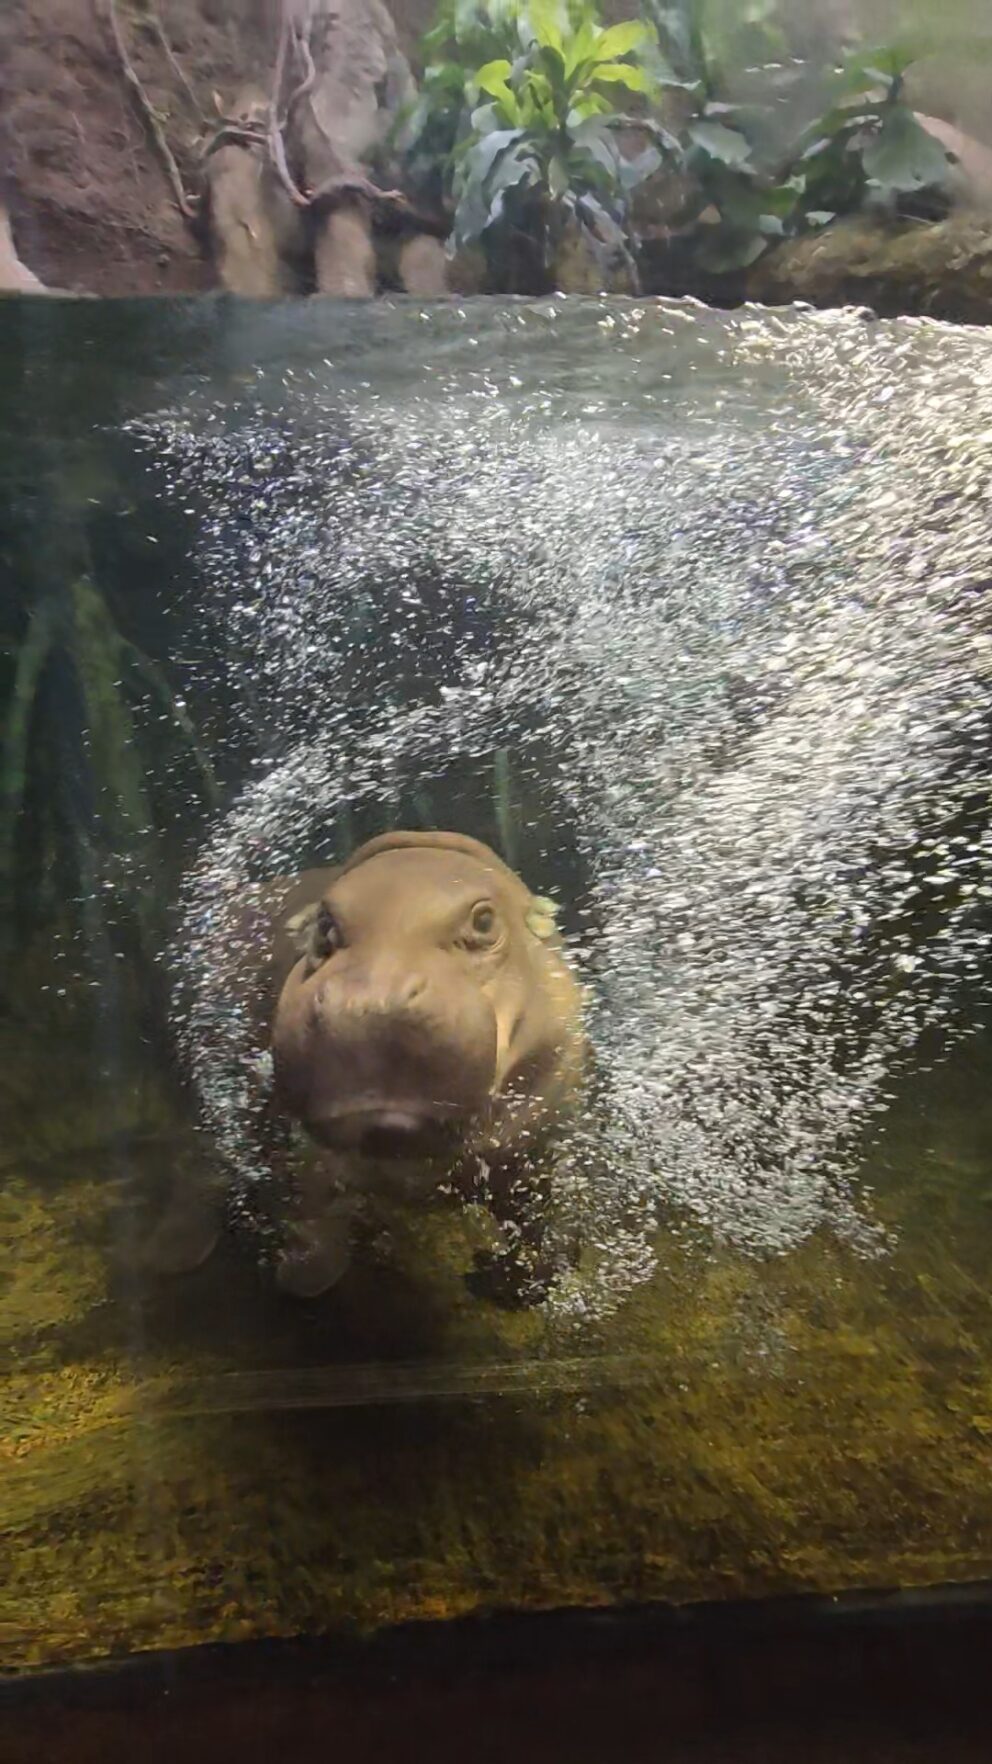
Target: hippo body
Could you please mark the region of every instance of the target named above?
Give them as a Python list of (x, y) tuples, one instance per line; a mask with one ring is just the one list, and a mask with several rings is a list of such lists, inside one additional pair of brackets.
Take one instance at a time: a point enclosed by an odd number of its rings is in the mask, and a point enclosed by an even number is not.
[(581, 988), (564, 954), (551, 903), (538, 897), (485, 845), (464, 835), (440, 832), (395, 832), (369, 841), (337, 868), (312, 870), (272, 886), (269, 948), (258, 951), (270, 974), (263, 1000), (273, 1067), (272, 1115), (300, 1126), (315, 1150), (293, 1166), (293, 1215), (277, 1275), (283, 1289), (313, 1297), (334, 1284), (348, 1266), (353, 1218), (365, 1201), (385, 1193), (422, 1204), (444, 1193), (485, 1200), (533, 1269), (542, 1232), (539, 1198), (548, 1184), (555, 1128), (570, 1111), (582, 1087), (586, 1057)]

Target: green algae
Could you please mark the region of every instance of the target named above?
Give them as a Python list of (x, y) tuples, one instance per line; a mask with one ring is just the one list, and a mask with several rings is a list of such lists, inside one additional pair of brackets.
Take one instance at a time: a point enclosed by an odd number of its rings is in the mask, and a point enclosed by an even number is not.
[(105, 1299), (105, 1277), (102, 1258), (87, 1238), (92, 1219), (101, 1204), (100, 1192), (92, 1184), (78, 1183), (66, 1191), (56, 1220), (30, 1183), (9, 1177), (0, 1193), (0, 1349), (32, 1333), (39, 1335), (83, 1318)]
[[(866, 1261), (824, 1236), (764, 1264), (661, 1235), (658, 1273), (600, 1338), (574, 1349), (562, 1389), (539, 1312), (503, 1314), (470, 1298), (461, 1277), (484, 1225), (458, 1213), (398, 1214), (329, 1299), (308, 1307), (277, 1300), (246, 1254), (229, 1248), (197, 1275), (174, 1282), (114, 1284), (121, 1201), (92, 1168), (8, 1183), (3, 1224), (12, 1273), (0, 1295), (0, 1335), (11, 1351), (2, 1431), (5, 1556), (0, 1650), (8, 1667), (26, 1667), (148, 1648), (444, 1618), (476, 1610), (934, 1584), (992, 1573), (992, 1299), (986, 1278), (992, 1237), (992, 1115), (983, 1074), (968, 1055), (894, 1113), (869, 1169), (876, 1214), (894, 1235), (887, 1255)], [(408, 1400), (378, 1402), (391, 1374)], [(367, 1377), (369, 1401), (342, 1399)]]

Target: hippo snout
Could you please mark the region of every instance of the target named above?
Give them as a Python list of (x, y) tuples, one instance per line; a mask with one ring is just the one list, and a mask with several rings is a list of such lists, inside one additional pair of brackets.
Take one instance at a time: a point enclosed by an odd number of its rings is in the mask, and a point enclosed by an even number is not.
[(335, 1151), (359, 1153), (366, 1157), (417, 1161), (445, 1157), (457, 1145), (463, 1122), (462, 1112), (435, 1105), (434, 1110), (380, 1104), (349, 1106), (314, 1119), (310, 1124), (311, 1135), (319, 1143)]
[(399, 1021), (408, 1018), (420, 1021), (431, 1012), (432, 995), (435, 1009), (440, 1010), (442, 1003), (437, 985), (432, 988), (426, 973), (397, 966), (382, 973), (375, 970), (341, 968), (315, 988), (311, 1000), (311, 1012), (315, 1023), (347, 1018), (364, 1018)]
[(496, 1075), (498, 1036), (494, 1009), (482, 991), (468, 983), (449, 958), (437, 954), (427, 961), (363, 960), (357, 953), (300, 980), (292, 1009), (288, 999), (278, 1017), (273, 1044), (277, 1084), (283, 1099), (315, 1140), (331, 1149), (378, 1157), (429, 1158), (443, 1155), (487, 1108)]

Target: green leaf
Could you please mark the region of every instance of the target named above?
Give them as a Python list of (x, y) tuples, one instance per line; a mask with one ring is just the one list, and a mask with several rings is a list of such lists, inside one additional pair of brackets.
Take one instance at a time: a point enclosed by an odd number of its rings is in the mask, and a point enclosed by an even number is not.
[(522, 126), (534, 130), (555, 129), (557, 125), (553, 90), (547, 76), (536, 68), (527, 72), (521, 87), (519, 101), (519, 120)]
[(507, 80), (512, 70), (510, 62), (504, 58), (488, 62), (474, 74), (474, 84), (483, 92), (503, 101), (505, 95), (509, 95)]
[(575, 75), (583, 62), (587, 61), (591, 62), (595, 57), (597, 34), (592, 24), (588, 21), (583, 23), (572, 39), (571, 43), (565, 45), (565, 60), (566, 72), (569, 77)]
[(483, 89), (494, 101), (491, 105), (478, 107), (472, 112), (473, 124), (476, 116), (480, 116), (479, 133), (490, 133), (494, 128), (498, 131), (508, 126), (519, 126), (523, 120), (520, 105), (517, 98), (508, 85), (502, 84), (492, 76)]
[(459, 246), (471, 243), (480, 237), (489, 221), (489, 204), (483, 192), (481, 181), (473, 178), (465, 186), (456, 204), (452, 231), (455, 244)]
[(653, 83), (644, 69), (623, 63), (614, 63), (596, 67), (590, 77), (597, 83), (614, 83), (622, 85), (632, 91), (647, 93), (653, 91)]
[(713, 158), (731, 166), (743, 166), (748, 163), (750, 156), (750, 146), (745, 137), (738, 132), (718, 123), (702, 120), (691, 123), (687, 132), (693, 143)]
[(498, 157), (521, 138), (521, 130), (513, 129), (492, 132), (482, 137), (472, 149), (469, 158), (470, 162), (469, 175), (481, 181), (485, 179)]
[(478, 31), (480, 22), (478, 0), (455, 0), (453, 12), (453, 33), (456, 41), (460, 43), (468, 40)]
[(590, 229), (601, 243), (614, 248), (622, 247), (625, 242), (623, 229), (602, 203), (589, 194), (585, 194), (580, 198), (579, 207), (580, 215), (588, 226), (590, 218), (596, 225)]
[(99, 782), (102, 819), (139, 838), (154, 825), (146, 794), (147, 782), (139, 754), (131, 711), (119, 688), (121, 642), (103, 595), (88, 578), (82, 577), (71, 586), (74, 632), (73, 647), (75, 668), (85, 700), (91, 764)]
[(158, 700), (167, 720), (184, 739), (200, 774), (205, 801), (215, 806), (219, 800), (218, 785), (212, 762), (182, 701), (176, 698), (171, 689), (165, 672), (130, 641), (121, 638), (121, 656), (128, 661)]
[(12, 881), (17, 830), (27, 784), (31, 721), (40, 680), (54, 642), (61, 611), (59, 602), (53, 594), (43, 599), (33, 612), (26, 636), (20, 648), (13, 690), (7, 710), (0, 760), (0, 878), (7, 889)]
[(555, 0), (530, 0), (525, 21), (529, 26), (531, 38), (541, 46), (553, 48), (561, 52), (563, 48), (564, 36), (562, 25), (561, 9)]
[(693, 85), (704, 77), (705, 69), (697, 7), (689, 0), (645, 0), (645, 10), (657, 28), (662, 44), (681, 80)]
[(836, 217), (834, 211), (824, 210), (808, 210), (805, 215), (805, 221), (810, 225), (817, 228), (825, 226)]
[(608, 61), (623, 56), (653, 40), (654, 34), (649, 26), (642, 21), (631, 21), (618, 24), (606, 30), (596, 39), (593, 59), (598, 62)]
[(494, 167), (486, 181), (486, 187), (490, 195), (522, 182), (536, 182), (540, 176), (540, 166), (526, 138), (506, 152)]
[(474, 109), (470, 119), (471, 125), (477, 134), (503, 134), (508, 125), (514, 129), (521, 127), (521, 110), (513, 93), (509, 92), (507, 101), (496, 104), (480, 104)]
[(690, 92), (695, 96), (703, 96), (696, 82), (683, 78), (673, 66), (670, 60), (655, 41), (651, 40), (642, 47), (638, 57), (640, 63), (651, 76), (659, 87), (666, 87)]
[(902, 78), (917, 58), (917, 50), (906, 45), (894, 45), (866, 47), (848, 57), (839, 80), (840, 89), (853, 90), (864, 90), (879, 84), (887, 85)]
[(464, 244), (478, 237), (488, 223), (489, 205), (488, 185), (493, 168), (502, 155), (522, 139), (520, 130), (492, 131), (473, 143), (461, 159), (456, 179), (457, 201), (454, 220), (454, 232), (457, 243)]
[(572, 64), (567, 55), (565, 60), (567, 88), (570, 93), (582, 92), (586, 89), (595, 65), (593, 61), (588, 57)]
[(524, 184), (534, 184), (540, 181), (540, 168), (526, 142), (522, 141), (508, 151), (499, 161), (486, 182), (486, 194), (489, 200), (489, 209), (486, 227), (496, 225), (503, 218), (506, 195), (511, 188)]
[(436, 89), (442, 92), (454, 94), (461, 92), (466, 82), (466, 71), (457, 63), (450, 61), (444, 61), (428, 66), (425, 71), (423, 83), (425, 93), (433, 94)]
[(576, 150), (587, 154), (615, 179), (619, 176), (621, 157), (618, 149), (608, 130), (604, 129), (596, 118), (586, 119), (573, 132), (573, 143)]
[(785, 219), (793, 212), (805, 187), (805, 179), (800, 176), (794, 177), (779, 185), (767, 187), (761, 190), (758, 197), (762, 212)]
[(553, 93), (564, 94), (566, 83), (566, 66), (564, 58), (560, 50), (549, 46), (541, 46), (538, 51), (540, 62), (548, 82), (548, 97)]
[(637, 157), (631, 160), (620, 159), (619, 170), (621, 182), (625, 191), (631, 191), (654, 175), (664, 163), (662, 155), (657, 148), (651, 146), (642, 151)]
[(941, 144), (923, 128), (909, 109), (901, 105), (892, 108), (885, 116), (881, 129), (863, 152), (862, 161), (866, 175), (886, 191), (903, 192), (941, 185), (946, 180), (949, 164), (947, 154)]
[(574, 131), (586, 121), (600, 116), (614, 114), (614, 107), (607, 98), (593, 91), (586, 91), (575, 102), (566, 119), (568, 127)]

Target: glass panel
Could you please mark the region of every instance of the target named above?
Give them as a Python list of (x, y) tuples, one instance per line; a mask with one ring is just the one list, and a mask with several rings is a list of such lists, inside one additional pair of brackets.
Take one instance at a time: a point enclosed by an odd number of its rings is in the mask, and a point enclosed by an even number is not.
[[(4, 1512), (17, 1544), (5, 1573), (4, 1658), (15, 1665), (476, 1610), (921, 1585), (981, 1577), (992, 1559), (992, 1186), (988, 1035), (988, 438), (992, 431), (990, 338), (923, 322), (618, 301), (356, 306), (9, 301), (0, 338), (3, 1002)], [(273, 879), (346, 862), (367, 840), (399, 827), (426, 840), (321, 882), (326, 910), (295, 925), (299, 1008), (271, 1001)], [(464, 848), (430, 843), (439, 830), (483, 840), (531, 891)], [(477, 1103), (513, 1074), (526, 1119)], [(581, 1079), (571, 1065), (581, 1017), (591, 1050)]]

